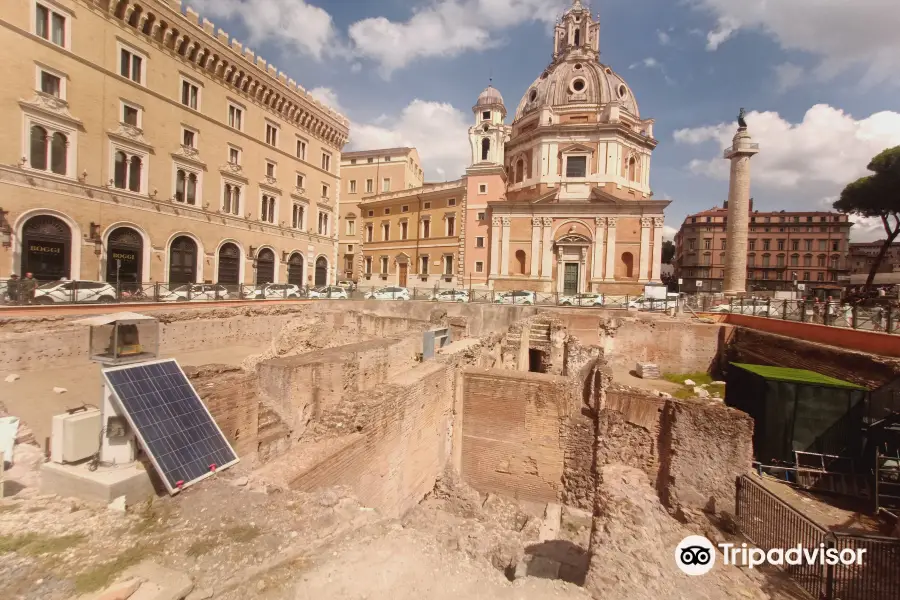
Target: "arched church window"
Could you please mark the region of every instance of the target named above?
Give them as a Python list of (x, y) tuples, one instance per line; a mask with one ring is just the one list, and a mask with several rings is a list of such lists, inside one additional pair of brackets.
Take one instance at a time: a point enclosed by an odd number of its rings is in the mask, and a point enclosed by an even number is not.
[(637, 162), (635, 157), (631, 157), (628, 161), (627, 170), (628, 180), (632, 182), (637, 182)]
[(574, 34), (574, 44), (576, 47), (581, 45), (580, 44), (580, 30), (576, 30)]
[(515, 183), (521, 183), (524, 178), (524, 160), (520, 158), (516, 164), (516, 168)]
[(490, 148), (490, 140), (487, 138), (483, 138), (481, 145), (481, 161), (487, 161), (488, 159)]

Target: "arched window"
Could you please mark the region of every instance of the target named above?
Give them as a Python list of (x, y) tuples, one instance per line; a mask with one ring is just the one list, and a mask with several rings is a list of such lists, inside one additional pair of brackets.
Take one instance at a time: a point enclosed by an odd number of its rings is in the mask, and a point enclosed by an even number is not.
[(574, 43), (575, 47), (580, 46), (580, 30), (576, 29), (574, 33)]
[(624, 252), (622, 255), (622, 261), (624, 269), (624, 274), (625, 278), (633, 278), (634, 268), (634, 259), (632, 253), (628, 252)]
[(142, 171), (143, 165), (141, 157), (134, 155), (130, 156), (123, 151), (119, 150), (115, 153), (114, 176), (113, 183), (116, 188), (121, 189), (127, 189), (133, 192), (140, 192), (142, 185)]
[(799, 255), (795, 254), (792, 254), (790, 258), (790, 266), (795, 267), (799, 266)]
[(256, 284), (260, 285), (274, 282), (275, 268), (275, 256), (272, 250), (265, 248), (258, 252), (257, 256)]
[(303, 256), (298, 253), (295, 253), (290, 256), (288, 263), (288, 283), (300, 286), (304, 286), (304, 261)]
[(223, 200), (223, 205), (222, 209), (224, 213), (235, 215), (240, 215), (240, 207), (241, 187), (237, 185), (229, 183), (226, 183), (224, 187)]
[(294, 203), (292, 211), (292, 227), (296, 229), (303, 229), (304, 214), (304, 210), (303, 206), (295, 204)]
[(239, 249), (234, 243), (224, 243), (219, 250), (218, 265), (218, 283), (228, 285), (235, 285), (239, 283), (240, 273), (240, 265), (242, 257)]
[(627, 168), (628, 180), (632, 182), (637, 182), (637, 162), (635, 157), (631, 157), (628, 161)]
[(316, 286), (322, 286), (327, 284), (328, 272), (328, 265), (326, 257), (320, 257), (316, 260), (315, 267), (315, 277), (314, 282)]
[(170, 248), (169, 283), (174, 284), (195, 283), (197, 278), (197, 269), (198, 249), (194, 240), (186, 236), (179, 236), (172, 241)]
[(270, 223), (275, 223), (275, 198), (267, 195), (262, 195), (261, 212), (261, 220)]
[(53, 134), (51, 141), (50, 156), (51, 157), (50, 164), (52, 172), (61, 175), (67, 175), (67, 159), (68, 139), (64, 134), (57, 132)]
[(516, 170), (515, 183), (521, 183), (524, 178), (524, 159), (520, 158), (516, 164)]
[(481, 161), (487, 161), (488, 159), (490, 148), (490, 140), (487, 138), (483, 138), (481, 145)]
[(517, 274), (526, 274), (526, 254), (523, 250), (519, 250), (515, 252), (515, 257), (517, 264)]
[(178, 168), (176, 176), (176, 190), (175, 197), (177, 201), (192, 205), (196, 204), (197, 174)]
[(30, 164), (32, 168), (42, 170), (47, 170), (47, 164), (48, 160), (47, 151), (47, 130), (39, 126), (32, 126), (31, 131), (31, 149)]
[(133, 192), (139, 192), (141, 188), (141, 179), (142, 161), (140, 157), (136, 156), (132, 156), (130, 161), (129, 170), (128, 189)]

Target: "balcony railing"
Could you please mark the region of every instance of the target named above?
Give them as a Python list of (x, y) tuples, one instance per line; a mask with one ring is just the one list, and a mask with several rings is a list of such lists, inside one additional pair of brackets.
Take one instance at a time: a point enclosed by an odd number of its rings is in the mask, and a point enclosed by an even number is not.
[(759, 151), (759, 144), (755, 143), (753, 144), (740, 144), (734, 145), (724, 150), (723, 154), (724, 158), (729, 158), (729, 155), (735, 152), (742, 150), (748, 150)]

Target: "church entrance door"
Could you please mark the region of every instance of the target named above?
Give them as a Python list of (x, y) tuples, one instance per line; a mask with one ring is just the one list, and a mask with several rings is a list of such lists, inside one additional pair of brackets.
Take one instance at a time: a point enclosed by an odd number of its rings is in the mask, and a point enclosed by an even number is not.
[(563, 291), (565, 295), (573, 295), (578, 293), (579, 271), (579, 263), (565, 263)]
[(408, 263), (398, 263), (398, 270), (399, 274), (398, 279), (398, 285), (401, 287), (406, 287), (407, 283), (408, 267)]

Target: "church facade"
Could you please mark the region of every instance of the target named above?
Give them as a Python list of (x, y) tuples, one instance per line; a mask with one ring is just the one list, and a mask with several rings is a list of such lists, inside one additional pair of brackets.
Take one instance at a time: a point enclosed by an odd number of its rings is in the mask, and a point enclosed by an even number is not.
[[(416, 254), (437, 243), (441, 248), (441, 284), (500, 290), (519, 289), (570, 294), (586, 292), (637, 293), (645, 283), (660, 281), (663, 220), (668, 201), (653, 200), (649, 182), (651, 155), (658, 142), (653, 137), (653, 119), (641, 119), (637, 101), (624, 79), (599, 61), (599, 24), (579, 0), (575, 0), (554, 29), (553, 60), (526, 91), (509, 126), (503, 96), (490, 85), (478, 98), (473, 109), (475, 124), (468, 130), (473, 161), (460, 181), (440, 185), (441, 198), (451, 198), (456, 209), (443, 218), (459, 220), (459, 227), (407, 227), (405, 239), (363, 239), (361, 257), (364, 265), (383, 267), (387, 272), (369, 273), (370, 278), (413, 287), (423, 280), (417, 270), (424, 264)], [(380, 206), (416, 204), (435, 186), (426, 186), (365, 199), (362, 215), (374, 218)], [(363, 231), (379, 232), (378, 222), (364, 223)], [(439, 232), (441, 240), (422, 236), (425, 232)], [(456, 237), (444, 240), (451, 231)]]

